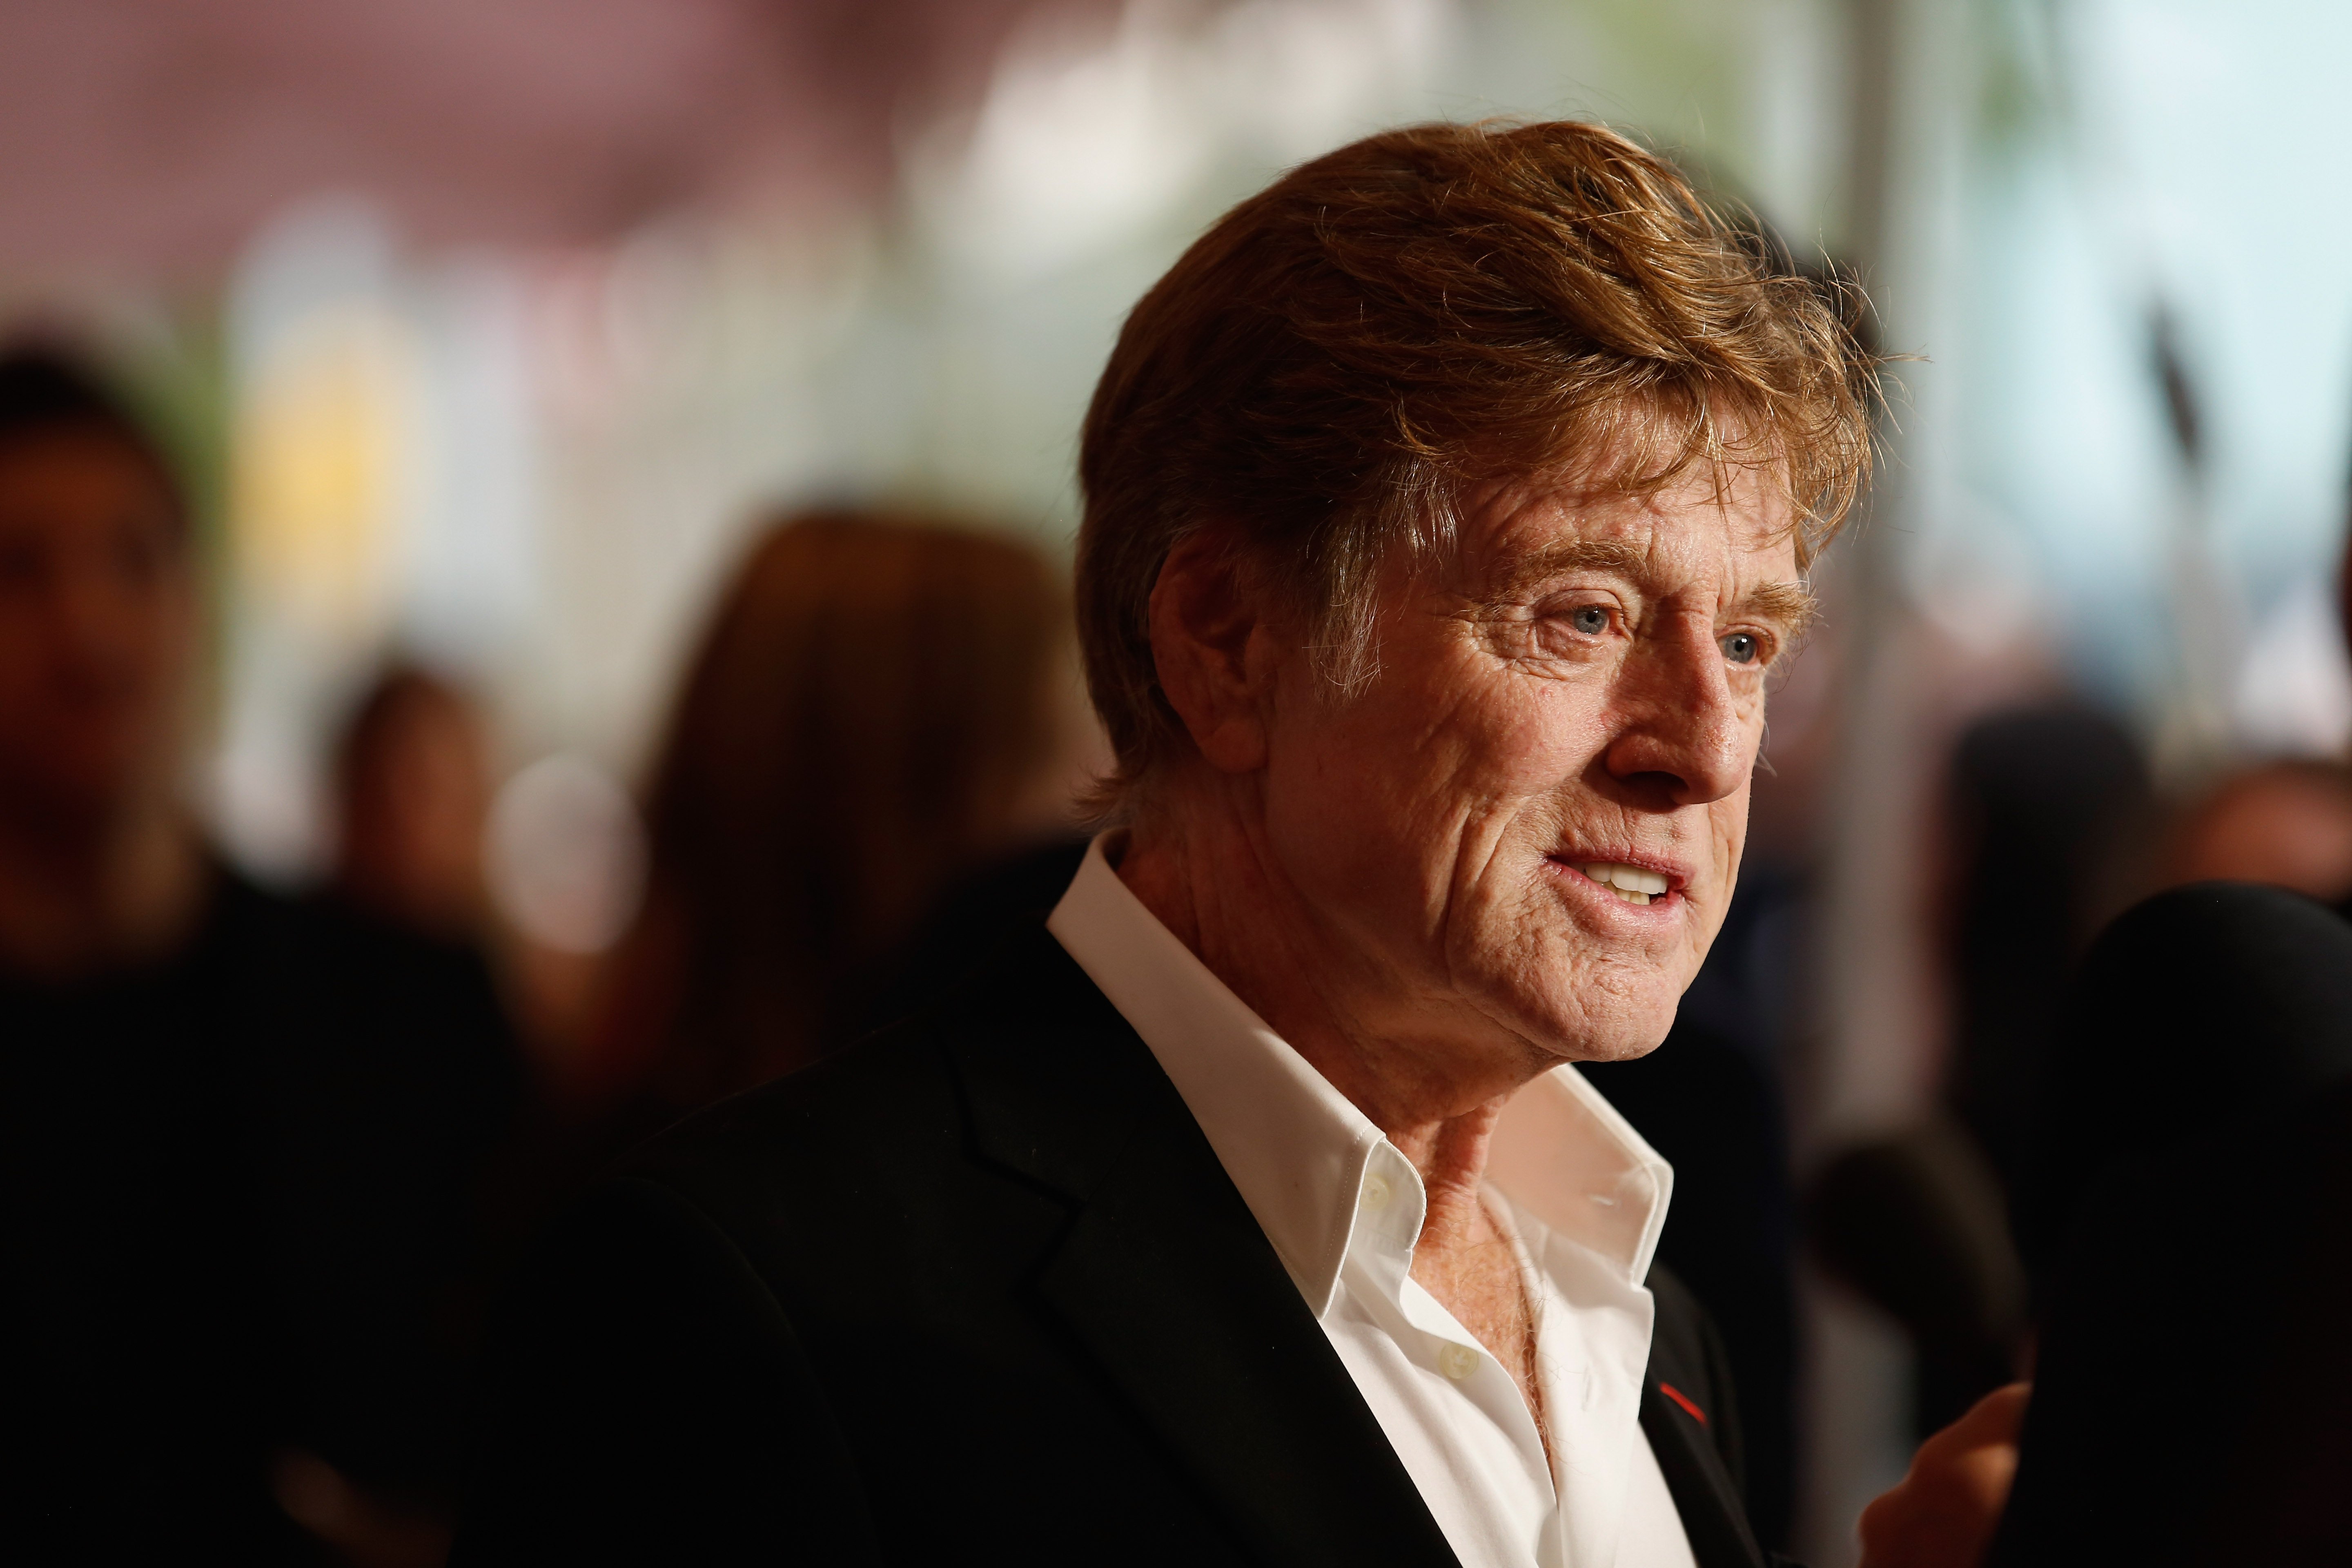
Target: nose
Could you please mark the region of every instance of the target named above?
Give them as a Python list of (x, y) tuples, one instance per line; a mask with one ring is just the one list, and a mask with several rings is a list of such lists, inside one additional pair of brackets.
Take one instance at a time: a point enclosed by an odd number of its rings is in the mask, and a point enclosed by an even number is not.
[(1711, 621), (1695, 616), (1659, 629), (1630, 653), (1611, 691), (1614, 733), (1602, 756), (1609, 775), (1640, 805), (1660, 810), (1709, 803), (1732, 794), (1749, 779), (1760, 731), (1756, 714), (1732, 688), (1731, 668), (1718, 647)]

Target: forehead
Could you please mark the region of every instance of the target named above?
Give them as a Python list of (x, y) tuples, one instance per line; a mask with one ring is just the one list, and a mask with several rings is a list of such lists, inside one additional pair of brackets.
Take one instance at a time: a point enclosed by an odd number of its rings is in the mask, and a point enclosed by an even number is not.
[(26, 431), (0, 441), (0, 519), (18, 525), (70, 526), (111, 523), (131, 517), (171, 526), (176, 523), (176, 500), (149, 458), (126, 439), (104, 429), (67, 426)]
[(1781, 487), (1754, 468), (1728, 468), (1718, 485), (1714, 472), (1696, 467), (1655, 492), (1631, 495), (1560, 479), (1494, 485), (1470, 498), (1464, 510), (1457, 543), (1459, 565), (1466, 587), (1486, 594), (1507, 589), (1525, 578), (1569, 569), (1601, 569), (1647, 579), (1659, 587), (1712, 582), (1726, 589), (1769, 581), (1793, 581), (1798, 574), (1791, 511)]

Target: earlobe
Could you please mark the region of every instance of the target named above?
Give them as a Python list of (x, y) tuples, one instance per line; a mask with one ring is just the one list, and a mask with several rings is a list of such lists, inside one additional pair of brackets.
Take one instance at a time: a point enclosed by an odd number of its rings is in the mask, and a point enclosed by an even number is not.
[(1266, 752), (1265, 711), (1272, 675), (1262, 655), (1266, 626), (1261, 591), (1237, 557), (1223, 529), (1202, 529), (1179, 542), (1163, 563), (1150, 601), (1150, 627), (1155, 667), (1160, 685), (1204, 761), (1222, 773), (1244, 773), (1264, 766)]

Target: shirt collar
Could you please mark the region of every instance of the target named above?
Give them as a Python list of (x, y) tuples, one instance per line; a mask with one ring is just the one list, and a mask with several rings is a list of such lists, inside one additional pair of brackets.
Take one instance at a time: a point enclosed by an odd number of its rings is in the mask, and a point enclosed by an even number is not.
[[(1166, 1071), (1307, 1301), (1319, 1318), (1329, 1306), (1360, 1213), (1363, 1183), (1374, 1152), (1388, 1143), (1381, 1131), (1229, 989), (1128, 889), (1109, 863), (1118, 842), (1109, 834), (1097, 837), (1046, 927), (1138, 1033)], [(1672, 1170), (1573, 1068), (1564, 1063), (1528, 1084), (1510, 1101), (1489, 1149), (1489, 1179), (1559, 1237), (1581, 1247), (1628, 1284), (1639, 1286), (1648, 1272), (1671, 1194)]]

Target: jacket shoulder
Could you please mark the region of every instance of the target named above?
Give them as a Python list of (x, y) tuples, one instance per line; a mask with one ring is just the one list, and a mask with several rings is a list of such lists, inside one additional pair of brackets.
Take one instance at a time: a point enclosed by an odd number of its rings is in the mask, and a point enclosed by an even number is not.
[[(854, 1259), (877, 1280), (920, 1276), (991, 1240), (1024, 1251), (1120, 1159), (1128, 1131), (1140, 1117), (1181, 1106), (1149, 1050), (1051, 935), (1040, 930), (1023, 938), (927, 1009), (801, 1071), (692, 1115), (641, 1148), (618, 1173), (667, 1189), (705, 1214), (778, 1282), (808, 1276), (812, 1258)], [(812, 1287), (828, 1298), (845, 1288), (837, 1284)]]
[[(927, 1006), (802, 1069), (698, 1111), (651, 1140), (625, 1163), (625, 1171), (659, 1181), (694, 1167), (765, 1161), (788, 1147), (818, 1163), (854, 1153), (864, 1166), (883, 1163), (908, 1143), (929, 1145), (962, 1121), (972, 1086), (1013, 1088), (1082, 1116), (1118, 1091), (1150, 1058), (1113, 1008), (1051, 936), (1040, 929), (1024, 934)], [(1128, 1036), (1133, 1050), (1122, 1052), (1105, 1037)]]

